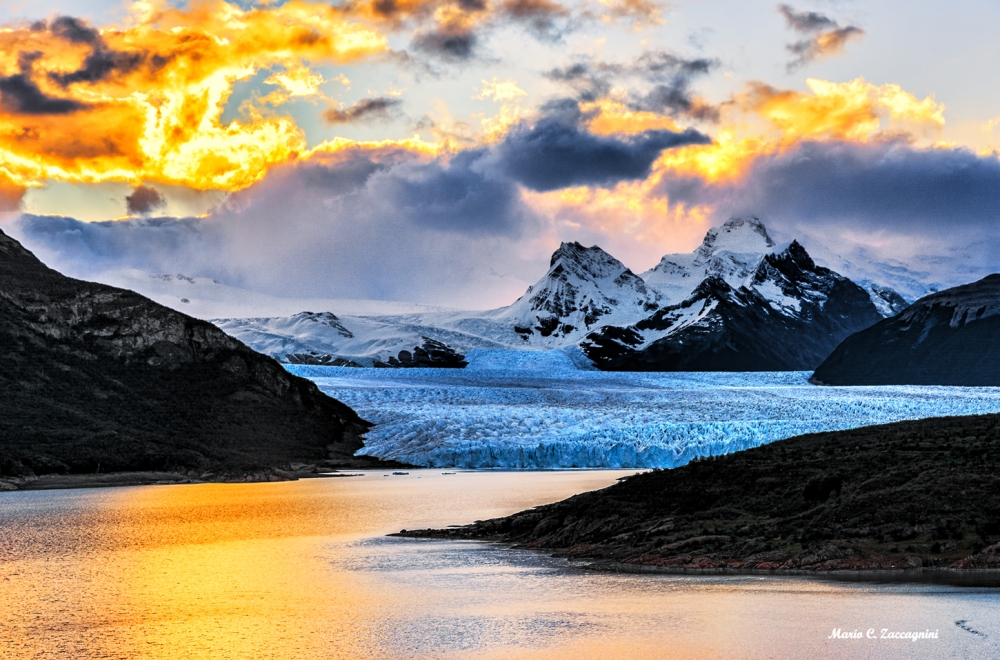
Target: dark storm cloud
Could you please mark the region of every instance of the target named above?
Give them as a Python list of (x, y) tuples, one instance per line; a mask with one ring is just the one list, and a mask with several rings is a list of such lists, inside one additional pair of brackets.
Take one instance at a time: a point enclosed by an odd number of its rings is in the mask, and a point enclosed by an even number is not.
[(565, 33), (573, 29), (574, 23), (571, 19), (569, 11), (562, 5), (551, 0), (505, 0), (500, 7), (501, 15), (513, 22), (523, 25), (539, 39), (551, 41), (560, 39)]
[(0, 107), (13, 114), (36, 115), (56, 115), (67, 114), (87, 108), (88, 106), (75, 100), (55, 97), (45, 94), (32, 79), (31, 75), (33, 62), (40, 57), (42, 53), (21, 53), (19, 59), (20, 73), (5, 77), (0, 77)]
[[(56, 18), (48, 25), (48, 29), (55, 35), (74, 43), (83, 43), (103, 46), (103, 42), (98, 31), (76, 18), (68, 16), (61, 16)], [(38, 31), (44, 29), (45, 23), (37, 23), (33, 26)]]
[[(85, 59), (82, 66), (79, 70), (67, 73), (50, 73), (49, 77), (63, 87), (79, 82), (92, 83), (100, 82), (118, 73), (131, 73), (151, 60), (146, 53), (117, 51), (108, 47), (98, 31), (81, 20), (70, 16), (61, 16), (54, 19), (47, 25), (42, 21), (31, 26), (36, 31), (48, 29), (52, 34), (73, 43), (88, 44), (91, 48), (91, 52)], [(153, 65), (160, 66), (165, 63), (162, 58), (154, 57)]]
[(964, 149), (915, 149), (901, 140), (865, 144), (846, 142), (806, 142), (792, 151), (756, 160), (739, 184), (713, 185), (694, 178), (664, 182), (664, 190), (672, 201), (714, 205), (724, 214), (754, 212), (762, 216), (804, 223), (850, 225), (870, 230), (938, 231), (943, 239), (948, 231), (970, 228), (995, 230), (1000, 224), (1000, 161), (994, 156), (981, 156)]
[(851, 143), (808, 143), (789, 156), (760, 161), (751, 174), (755, 189), (751, 195), (776, 213), (821, 219), (851, 219), (888, 226), (937, 228), (943, 231), (950, 225), (974, 225), (995, 227), (1000, 220), (1000, 161), (994, 156), (981, 157), (964, 149), (916, 150), (903, 143), (866, 145)]
[(684, 58), (665, 51), (647, 51), (630, 62), (618, 63), (595, 60), (583, 60), (564, 67), (552, 69), (545, 74), (549, 79), (565, 83), (574, 88), (581, 101), (590, 101), (608, 94), (613, 86), (622, 84), (622, 80), (631, 78), (647, 83), (652, 83), (652, 87), (640, 92), (634, 92), (630, 95), (629, 104), (633, 109), (678, 114), (709, 121), (718, 121), (719, 109), (695, 98), (690, 89), (693, 78), (707, 74), (718, 65), (718, 61), (710, 58)]
[(363, 98), (346, 109), (329, 108), (323, 114), (324, 119), (330, 124), (352, 123), (383, 120), (390, 120), (403, 102), (398, 99), (387, 97)]
[(478, 41), (477, 35), (471, 31), (455, 31), (444, 29), (440, 29), (419, 34), (413, 39), (413, 45), (416, 50), (447, 60), (458, 61), (470, 60), (474, 55), (474, 51)]
[(373, 177), (369, 185), (369, 191), (413, 224), (444, 231), (481, 235), (518, 235), (530, 214), (522, 204), (518, 186), (508, 178), (496, 175), (479, 164), (485, 153), (479, 149), (460, 153), (448, 163), (407, 164)]
[(83, 82), (92, 84), (104, 80), (117, 73), (130, 73), (146, 63), (146, 56), (142, 53), (108, 50), (96, 48), (84, 61), (82, 68), (76, 71), (64, 74), (56, 73), (51, 73), (50, 77), (64, 87), (74, 83)]
[(522, 184), (534, 190), (545, 191), (572, 186), (585, 185), (611, 186), (621, 181), (640, 179), (648, 175), (653, 162), (664, 149), (691, 144), (706, 144), (711, 141), (707, 136), (690, 129), (681, 133), (666, 131), (649, 131), (623, 138), (598, 136), (582, 130), (575, 125), (547, 117), (532, 127), (523, 126), (513, 129), (496, 149), (496, 157), (499, 169)]
[(814, 12), (799, 12), (787, 5), (781, 4), (777, 9), (785, 17), (788, 27), (796, 31), (810, 35), (806, 38), (787, 45), (786, 49), (795, 56), (786, 66), (786, 70), (790, 72), (814, 60), (841, 53), (850, 39), (863, 36), (864, 32), (860, 27), (852, 25), (842, 27), (834, 20), (822, 14)]
[(143, 185), (139, 185), (133, 191), (131, 195), (126, 196), (126, 202), (127, 212), (131, 215), (143, 215), (151, 213), (155, 209), (163, 207), (166, 203), (166, 201), (160, 192), (154, 188)]

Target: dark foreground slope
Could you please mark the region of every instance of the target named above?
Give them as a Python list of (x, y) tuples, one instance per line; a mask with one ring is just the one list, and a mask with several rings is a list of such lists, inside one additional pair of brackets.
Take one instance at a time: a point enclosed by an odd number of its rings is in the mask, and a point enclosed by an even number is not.
[(354, 452), (363, 446), (359, 434), (370, 426), (343, 404), (321, 393), (312, 382), (290, 375), (273, 360), (256, 353), (213, 326), (164, 307), (130, 291), (68, 278), (45, 266), (18, 243), (0, 232), (0, 476), (149, 470), (234, 472), (288, 466), (290, 462), (355, 464)]
[(1000, 273), (973, 283), (945, 290), (922, 298), (896, 316), (848, 337), (815, 371), (813, 382), (834, 385), (868, 385), (901, 384), (975, 386), (1000, 386)]
[(938, 418), (796, 437), (751, 450), (693, 463), (683, 467), (633, 476), (616, 485), (506, 517), (459, 528), (407, 532), (403, 535), (494, 540), (557, 551), (561, 556), (684, 569), (799, 569), (818, 570), (928, 567), (1000, 568), (1000, 415)]

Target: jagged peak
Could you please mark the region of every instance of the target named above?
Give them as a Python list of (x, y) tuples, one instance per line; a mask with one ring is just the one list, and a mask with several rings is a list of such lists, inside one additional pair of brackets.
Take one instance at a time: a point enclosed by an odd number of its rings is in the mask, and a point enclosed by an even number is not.
[(795, 239), (783, 249), (775, 252), (772, 258), (776, 260), (786, 259), (795, 263), (801, 268), (808, 270), (816, 270), (817, 266), (812, 258), (801, 244)]
[(702, 244), (697, 251), (706, 256), (720, 250), (725, 250), (738, 253), (761, 253), (770, 251), (776, 245), (768, 234), (765, 225), (755, 216), (750, 215), (741, 217), (734, 217), (727, 221), (720, 227), (713, 227), (707, 232)]
[(693, 301), (702, 299), (708, 297), (716, 297), (729, 295), (734, 289), (724, 278), (714, 275), (705, 278), (692, 292), (685, 300), (683, 304), (687, 304)]
[(559, 248), (553, 252), (550, 261), (550, 267), (554, 267), (559, 260), (567, 260), (575, 262), (597, 261), (604, 262), (620, 262), (598, 246), (594, 245), (588, 248), (575, 241), (570, 242), (562, 242)]

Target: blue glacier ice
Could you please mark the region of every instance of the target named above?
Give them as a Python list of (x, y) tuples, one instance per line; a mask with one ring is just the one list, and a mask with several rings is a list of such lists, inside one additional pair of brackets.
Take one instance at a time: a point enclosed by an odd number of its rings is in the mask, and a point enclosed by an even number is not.
[(586, 467), (631, 468), (676, 467), (696, 457), (729, 453), (800, 434), (935, 416), (1000, 412), (1000, 388), (900, 386), (886, 387), (817, 387), (808, 383), (809, 372), (731, 373), (613, 373), (591, 370), (578, 352), (569, 349), (546, 351), (472, 350), (465, 369), (366, 369), (286, 364), (288, 371), (315, 381), (323, 391), (345, 402), (377, 425), (366, 435), (366, 447), (359, 453), (430, 467), (495, 468), (563, 468)]

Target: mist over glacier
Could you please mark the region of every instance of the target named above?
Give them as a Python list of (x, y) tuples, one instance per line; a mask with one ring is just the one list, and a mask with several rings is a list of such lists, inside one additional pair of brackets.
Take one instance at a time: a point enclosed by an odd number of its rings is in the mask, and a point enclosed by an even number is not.
[(935, 416), (1000, 413), (1000, 390), (993, 388), (931, 387), (818, 387), (808, 383), (809, 372), (705, 373), (645, 373), (593, 371), (574, 350), (533, 351), (472, 350), (466, 369), (366, 369), (286, 364), (290, 372), (312, 379), (323, 391), (345, 402), (376, 426), (367, 434), (363, 454), (429, 467), (493, 468), (559, 468), (592, 467), (627, 468), (677, 467), (699, 457), (739, 451), (795, 435)]

